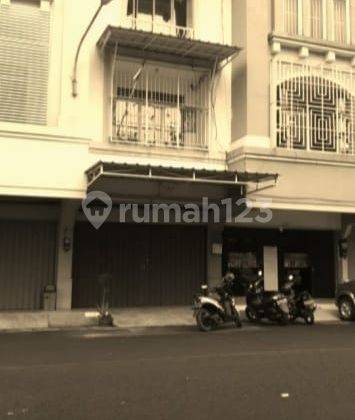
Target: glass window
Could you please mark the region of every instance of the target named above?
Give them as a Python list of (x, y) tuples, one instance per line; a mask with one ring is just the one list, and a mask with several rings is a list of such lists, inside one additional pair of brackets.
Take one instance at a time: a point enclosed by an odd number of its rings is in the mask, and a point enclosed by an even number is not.
[(284, 24), (285, 32), (291, 35), (296, 35), (298, 32), (298, 0), (284, 0)]
[(146, 14), (151, 15), (156, 14), (154, 15), (162, 16), (165, 21), (169, 21), (171, 18), (171, 0), (128, 0), (127, 15), (133, 15), (137, 16), (137, 14)]
[(323, 34), (322, 28), (323, 14), (322, 6), (323, 0), (310, 0), (310, 36), (313, 38), (322, 38)]
[(346, 41), (346, 0), (334, 0), (334, 40), (337, 42), (341, 43), (345, 43)]

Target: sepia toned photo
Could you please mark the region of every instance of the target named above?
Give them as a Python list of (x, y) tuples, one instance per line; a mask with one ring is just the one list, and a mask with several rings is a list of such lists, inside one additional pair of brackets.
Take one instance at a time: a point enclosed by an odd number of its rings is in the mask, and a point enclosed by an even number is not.
[(355, 352), (355, 0), (0, 0), (0, 419), (49, 420), (225, 420), (349, 420), (354, 416)]

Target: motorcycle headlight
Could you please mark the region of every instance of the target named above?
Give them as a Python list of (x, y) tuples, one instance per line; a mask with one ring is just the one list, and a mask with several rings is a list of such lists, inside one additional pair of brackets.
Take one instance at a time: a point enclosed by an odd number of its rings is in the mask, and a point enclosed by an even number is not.
[(291, 273), (288, 277), (288, 278), (291, 282), (294, 278), (294, 277)]

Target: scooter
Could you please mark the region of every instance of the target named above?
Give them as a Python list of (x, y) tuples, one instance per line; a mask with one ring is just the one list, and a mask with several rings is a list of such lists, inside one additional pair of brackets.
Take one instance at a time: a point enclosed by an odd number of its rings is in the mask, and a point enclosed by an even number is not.
[(246, 310), (245, 310), (247, 318), (252, 322), (258, 322), (265, 318), (269, 319), (270, 321), (277, 322), (281, 325), (285, 325), (288, 324), (290, 316), (288, 302), (286, 297), (284, 294), (276, 292), (265, 292), (263, 284), (263, 274), (261, 269), (258, 273), (258, 278), (251, 282), (247, 288), (246, 299)]
[(297, 280), (293, 274), (290, 274), (287, 280), (281, 289), (287, 298), (290, 310), (290, 319), (293, 323), (296, 319), (301, 318), (304, 320), (307, 325), (313, 325), (315, 321), (315, 317), (314, 314), (317, 307), (316, 303), (312, 297), (309, 293), (305, 291), (297, 292), (296, 288), (297, 284)]
[(238, 329), (242, 327), (239, 314), (233, 294), (233, 284), (235, 280), (235, 275), (229, 272), (223, 278), (221, 286), (214, 288), (210, 291), (207, 285), (201, 285), (201, 293), (195, 297), (193, 305), (194, 316), (199, 329), (204, 332), (209, 332), (221, 325), (232, 321)]

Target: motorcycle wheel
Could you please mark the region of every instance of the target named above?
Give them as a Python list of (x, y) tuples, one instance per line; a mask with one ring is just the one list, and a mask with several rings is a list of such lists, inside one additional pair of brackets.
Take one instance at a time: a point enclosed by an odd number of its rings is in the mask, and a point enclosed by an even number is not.
[(245, 312), (245, 313), (247, 317), (250, 322), (254, 322), (254, 323), (259, 321), (259, 317), (256, 311), (250, 307), (246, 307)]
[(304, 320), (307, 325), (313, 325), (315, 321), (314, 313), (313, 312), (309, 312), (305, 314)]
[(211, 312), (206, 308), (200, 308), (196, 315), (196, 319), (197, 325), (200, 331), (204, 332), (208, 332), (212, 331), (215, 325), (212, 316)]
[(286, 326), (289, 322), (289, 317), (287, 315), (283, 314), (281, 314), (279, 319), (278, 320), (279, 325), (284, 326)]
[(239, 313), (236, 313), (234, 317), (234, 322), (237, 328), (242, 328), (242, 324), (240, 318)]

